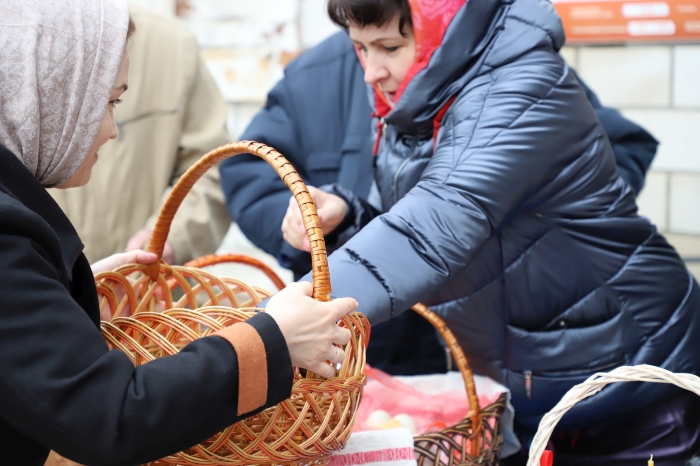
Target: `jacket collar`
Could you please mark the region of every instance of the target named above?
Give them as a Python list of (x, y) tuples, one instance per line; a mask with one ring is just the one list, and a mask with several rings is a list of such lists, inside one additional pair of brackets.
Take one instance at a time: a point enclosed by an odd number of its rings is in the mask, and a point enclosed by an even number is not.
[(84, 247), (73, 225), (55, 201), (47, 191), (14, 154), (4, 147), (0, 145), (0, 189), (5, 191), (20, 202), (26, 207), (43, 218), (56, 233), (59, 238), (64, 265), (69, 278), (72, 274), (73, 267)]
[[(564, 41), (563, 29), (559, 18), (549, 0), (473, 0), (457, 2), (453, 0), (438, 2), (427, 0), (411, 0), (413, 23), (429, 27), (417, 28), (416, 40), (420, 42), (422, 52), (400, 86), (395, 106), (386, 117), (387, 122), (397, 127), (403, 132), (418, 134), (431, 131), (433, 120), (441, 108), (473, 79), (494, 68), (510, 62), (529, 50), (540, 47), (551, 47), (558, 51)], [(375, 100), (375, 108), (382, 117), (379, 106)]]

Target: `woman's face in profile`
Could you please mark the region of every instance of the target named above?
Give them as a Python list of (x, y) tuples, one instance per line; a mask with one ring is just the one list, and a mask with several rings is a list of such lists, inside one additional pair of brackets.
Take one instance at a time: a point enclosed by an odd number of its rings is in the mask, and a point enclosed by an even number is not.
[(130, 61), (128, 50), (124, 54), (119, 69), (100, 128), (87, 156), (75, 174), (64, 183), (57, 188), (64, 189), (84, 186), (90, 180), (92, 169), (98, 159), (98, 151), (105, 143), (111, 139), (116, 139), (118, 135), (118, 130), (114, 116), (114, 109), (123, 93), (128, 89), (128, 77)]
[(350, 38), (361, 55), (365, 72), (365, 80), (368, 84), (375, 85), (383, 92), (392, 104), (394, 103), (396, 92), (411, 66), (415, 63), (416, 47), (412, 28), (404, 25), (405, 38), (399, 29), (400, 15), (396, 14), (392, 20), (381, 26), (371, 25), (360, 27), (351, 23), (348, 29)]

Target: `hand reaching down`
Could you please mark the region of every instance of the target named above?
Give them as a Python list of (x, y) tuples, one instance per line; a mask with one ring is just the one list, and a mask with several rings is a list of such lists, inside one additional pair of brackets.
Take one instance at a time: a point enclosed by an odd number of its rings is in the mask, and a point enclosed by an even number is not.
[[(343, 221), (349, 210), (349, 206), (343, 199), (336, 195), (328, 193), (317, 188), (309, 186), (308, 189), (317, 211), (324, 236), (332, 233)], [(304, 251), (309, 251), (309, 241), (304, 226), (301, 212), (295, 198), (291, 197), (288, 209), (281, 227), (284, 239), (295, 248)]]
[(307, 369), (325, 377), (332, 377), (335, 372), (335, 364), (343, 362), (345, 355), (344, 351), (335, 345), (345, 345), (350, 341), (351, 331), (335, 325), (340, 318), (356, 310), (359, 303), (351, 298), (342, 298), (327, 302), (320, 302), (312, 299), (312, 285), (307, 282), (299, 282), (290, 285), (273, 297), (267, 305), (266, 311), (276, 322), (285, 338), (294, 366)]

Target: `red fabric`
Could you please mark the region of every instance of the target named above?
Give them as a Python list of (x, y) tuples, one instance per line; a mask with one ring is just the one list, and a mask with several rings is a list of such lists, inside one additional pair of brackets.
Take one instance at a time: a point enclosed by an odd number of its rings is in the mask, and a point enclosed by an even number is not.
[(459, 9), (466, 4), (465, 0), (409, 0), (416, 44), (416, 62), (409, 70), (398, 89), (394, 102), (397, 103), (406, 87), (417, 73), (426, 68), (433, 53), (441, 44), (447, 27)]
[[(397, 92), (394, 104), (398, 101), (406, 87), (417, 73), (426, 68), (433, 53), (441, 44), (446, 30), (459, 8), (466, 4), (466, 0), (409, 0), (416, 44), (416, 60), (401, 83)], [(384, 117), (390, 112), (392, 108), (381, 90), (374, 86), (375, 92), (375, 104), (376, 114), (380, 117)], [(364, 69), (364, 62), (358, 50), (358, 58)]]
[(433, 140), (433, 153), (436, 147), (439, 130), (441, 126), (442, 120), (444, 116), (449, 109), (453, 103), (456, 97), (454, 96), (449, 99), (447, 103), (440, 109), (435, 118), (433, 122), (434, 129)]
[[(376, 125), (377, 130), (377, 134), (373, 149), (373, 156), (375, 157), (378, 155), (380, 147), (380, 143), (383, 133), (383, 123), (380, 118)], [(372, 118), (376, 118), (381, 116), (376, 113), (372, 113)]]
[[(386, 411), (392, 416), (399, 414), (408, 414), (414, 422), (418, 433), (422, 434), (433, 431), (438, 431), (458, 423), (469, 412), (470, 406), (464, 390), (446, 391), (436, 394), (429, 394), (421, 392), (378, 369), (366, 365), (365, 372), (368, 377), (368, 381), (365, 387), (362, 400), (356, 414), (353, 432), (359, 432), (373, 430), (366, 422), (371, 413), (380, 409)], [(478, 395), (479, 406), (486, 406), (496, 401), (500, 393)]]
[(553, 452), (550, 450), (545, 450), (542, 455), (540, 461), (540, 466), (552, 466), (553, 464)]

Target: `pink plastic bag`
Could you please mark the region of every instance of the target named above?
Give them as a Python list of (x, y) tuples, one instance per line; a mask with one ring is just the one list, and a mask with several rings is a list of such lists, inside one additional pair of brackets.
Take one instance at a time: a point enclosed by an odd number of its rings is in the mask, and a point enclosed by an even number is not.
[[(398, 414), (408, 414), (415, 424), (418, 435), (433, 431), (438, 431), (458, 423), (469, 412), (469, 403), (464, 390), (453, 390), (432, 394), (421, 392), (409, 385), (400, 381), (380, 370), (366, 366), (366, 372), (368, 380), (356, 417), (354, 432), (374, 430), (366, 424), (367, 419), (375, 410), (383, 410), (388, 412), (392, 417)], [(488, 395), (478, 395), (480, 405), (484, 407), (498, 400), (499, 393), (493, 393)]]

